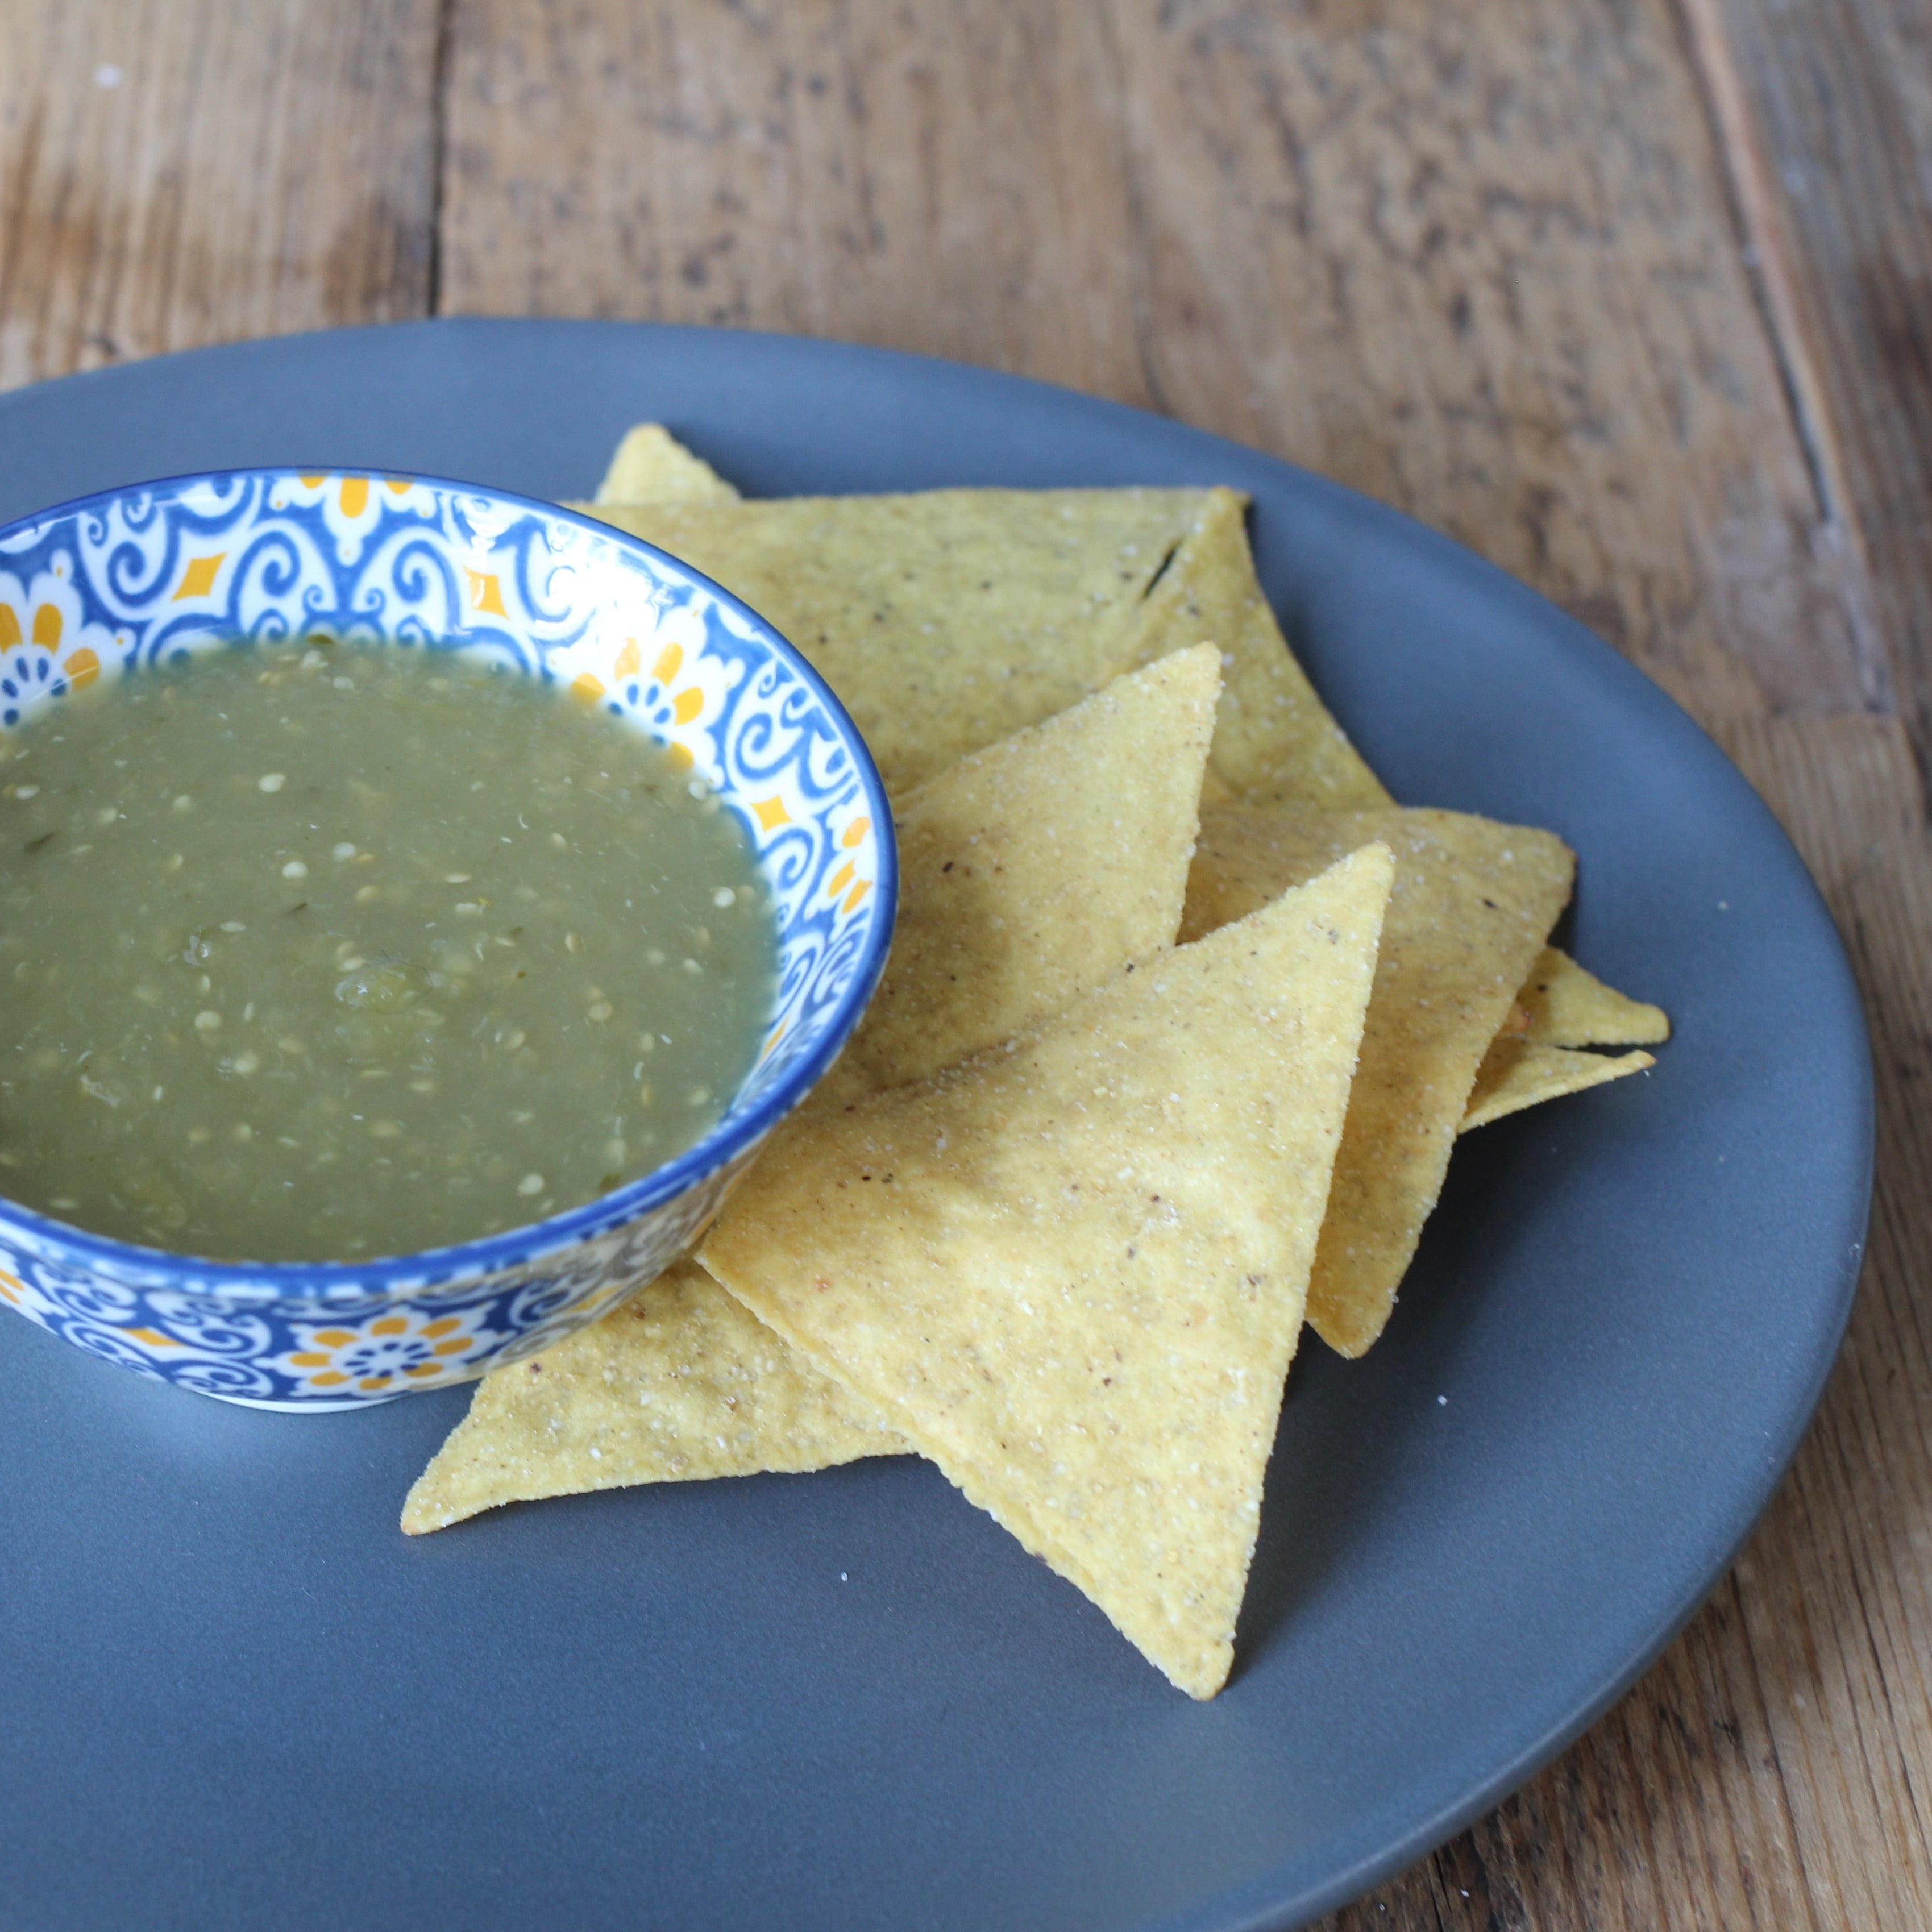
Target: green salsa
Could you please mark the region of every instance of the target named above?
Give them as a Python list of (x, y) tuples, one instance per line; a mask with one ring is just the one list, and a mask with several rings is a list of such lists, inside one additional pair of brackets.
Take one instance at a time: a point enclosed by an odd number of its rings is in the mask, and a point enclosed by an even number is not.
[(75, 1226), (124, 1240), (216, 1258), (276, 1262), (365, 1258), (484, 1236), (585, 1202), (665, 1162), (713, 1127), (752, 1064), (776, 997), (776, 921), (743, 826), (715, 796), (638, 729), (529, 680), (420, 647), (324, 647), (314, 643), (218, 650), (70, 697), (0, 744), (0, 1193)]

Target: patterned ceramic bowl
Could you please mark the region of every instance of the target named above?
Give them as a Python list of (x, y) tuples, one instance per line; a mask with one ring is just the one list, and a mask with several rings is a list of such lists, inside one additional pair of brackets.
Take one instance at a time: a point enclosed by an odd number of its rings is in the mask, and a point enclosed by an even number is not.
[(672, 1163), (593, 1202), (510, 1233), (369, 1264), (248, 1265), (199, 1261), (98, 1238), (0, 1200), (0, 1301), (102, 1359), (216, 1396), (278, 1409), (335, 1409), (470, 1378), (578, 1328), (692, 1244), (764, 1137), (828, 1066), (871, 998), (889, 946), (897, 893), (890, 815), (878, 776), (858, 732), (821, 680), (770, 626), (712, 582), (640, 542), (555, 507), (458, 484), (415, 477), (247, 470), (172, 480), (97, 496), (0, 530), (0, 729), (14, 729), (76, 688), (180, 654), (320, 632), (346, 640), (476, 653), (607, 706), (712, 783), (751, 836), (779, 920), (780, 988), (755, 1068), (714, 1131)]

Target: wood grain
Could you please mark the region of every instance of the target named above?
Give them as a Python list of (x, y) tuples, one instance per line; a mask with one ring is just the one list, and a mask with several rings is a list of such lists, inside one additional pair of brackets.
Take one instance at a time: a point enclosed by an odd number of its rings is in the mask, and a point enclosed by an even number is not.
[(1865, 991), (1879, 1079), (1880, 1181), (1863, 1292), (1832, 1389), (1790, 1481), (1739, 1569), (1739, 1586), (1806, 1870), (1850, 1925), (1932, 1925), (1932, 1607), (1924, 1557), (1932, 1508), (1927, 1316), (1919, 1292), (1932, 1228), (1932, 1149), (1921, 1098), (1932, 1063), (1932, 865), (1910, 740), (1894, 720), (1760, 724), (1736, 734), (1727, 746), (1776, 806), (1830, 898)]
[(1891, 641), (1922, 765), (1932, 735), (1932, 14), (1911, 0), (1683, 0), (1701, 68), (1714, 100), (1729, 105), (1728, 160), (1802, 424), (1846, 539), (1870, 562), (1873, 621)]
[(7, 6), (0, 57), (0, 386), (212, 340), (423, 314), (429, 304), (434, 176), (430, 132), (436, 21), (434, 0), (325, 0), (237, 8), (211, 0), (64, 0), (61, 6)]
[(1105, 23), (1092, 5), (802, 4), (694, 7), (609, 0), (458, 0), (452, 34), (442, 300), (449, 311), (606, 316), (751, 326), (919, 348), (1144, 401), (1130, 307), (1124, 298), (1135, 251)]
[(1510, 0), (1425, 13), (1347, 2), (1276, 8), (1197, 2), (1170, 8), (1166, 28), (1122, 26), (1120, 37), (1142, 208), (1156, 392), (1178, 414), (1298, 458), (1442, 526), (1576, 612), (1708, 719), (1881, 702), (1886, 672), (1846, 623), (1837, 562), (1814, 544), (1821, 512), (1715, 178), (1716, 163), (1671, 20), (1660, 8)]
[(1789, 825), (1831, 899), (1869, 1001), (1880, 1078), (1881, 1183), (1867, 1278), (1845, 1354), (1791, 1477), (1734, 1571), (1642, 1684), (1528, 1788), (1407, 1875), (1328, 1921), (1331, 1931), (1899, 1928), (1932, 1925), (1931, 1348), (1918, 1286), (1932, 1242), (1932, 1147), (1918, 1101), (1932, 1073), (1932, 872), (1918, 773), (1932, 738), (1931, 313), (1932, 81), (1922, 11), (1884, 0), (1483, 0), (1433, 10), (1384, 0), (340, 0), (0, 2), (0, 384), (204, 340), (443, 310), (632, 316), (792, 329), (960, 356), (1163, 409), (1342, 478), (1451, 532), (1579, 613), (1712, 724)]

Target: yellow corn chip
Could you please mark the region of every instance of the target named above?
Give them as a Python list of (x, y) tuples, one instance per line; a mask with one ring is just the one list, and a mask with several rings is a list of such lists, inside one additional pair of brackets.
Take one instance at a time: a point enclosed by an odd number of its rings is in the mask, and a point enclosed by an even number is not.
[[(1058, 717), (972, 758), (899, 802), (902, 904), (890, 970), (858, 1035), (804, 1110), (812, 1116), (874, 1086), (909, 1082), (1036, 1024), (1174, 940), (1197, 826), (1196, 802), (1220, 676), (1216, 651), (1197, 646), (1121, 680)], [(412, 1532), (434, 1528), (500, 1502), (639, 1483), (827, 1466), (908, 1446), (884, 1438), (863, 1402), (829, 1384), (694, 1268), (680, 1268), (640, 1289), (611, 1313), (528, 1362), (485, 1376), (469, 1412), (410, 1492), (403, 1521)], [(773, 1379), (764, 1397), (748, 1401), (742, 1387), (751, 1364)]]
[(881, 1410), (815, 1370), (692, 1263), (680, 1263), (596, 1323), (530, 1361), (493, 1372), (479, 1383), (468, 1414), (408, 1494), (400, 1520), (409, 1534), (433, 1531), (505, 1502), (581, 1492), (635, 1483), (827, 1467), (868, 1455), (909, 1452)]
[(1394, 802), (1322, 704), (1290, 650), (1256, 577), (1245, 526), (1246, 498), (1230, 489), (1211, 489), (1192, 530), (1144, 604), (1143, 633), (1151, 650), (1205, 638), (1222, 646), (1226, 685), (1217, 717), (1211, 760), (1215, 776), (1232, 796), (1252, 803), (1292, 802), (1335, 811), (1390, 806)]
[(870, 1090), (916, 1079), (1000, 1040), (1113, 977), (1127, 963), (1173, 944), (1198, 824), (1198, 800), (1220, 680), (1218, 652), (1199, 644), (1119, 680), (1063, 714), (971, 757), (895, 804), (902, 894), (890, 962), (874, 1002), (842, 1061)]
[(597, 503), (738, 501), (739, 492), (702, 460), (680, 443), (661, 425), (648, 422), (634, 426), (620, 441), (597, 493)]
[(1388, 797), (1323, 707), (1290, 654), (1256, 582), (1241, 520), (1245, 499), (1228, 490), (954, 490), (866, 497), (575, 506), (656, 544), (718, 579), (772, 621), (825, 675), (859, 724), (891, 790), (904, 790), (1017, 729), (1057, 712), (1124, 671), (1205, 639), (1221, 646), (1232, 700), (1217, 729), (1211, 760), (1228, 792), (1336, 806), (1384, 803)]
[(1396, 872), (1343, 1142), (1309, 1291), (1308, 1320), (1343, 1355), (1360, 1355), (1382, 1332), (1426, 1216), (1434, 1207), (1478, 1066), (1569, 893), (1574, 862), (1562, 842), (1548, 832), (1433, 809), (1329, 814), (1280, 808), (1218, 807), (1204, 812), (1182, 928), (1184, 940), (1242, 915), (1372, 837), (1385, 840), (1395, 855)]
[(1670, 1022), (1661, 1008), (1631, 999), (1606, 985), (1560, 950), (1546, 946), (1516, 998), (1526, 1022), (1519, 1030), (1522, 1037), (1535, 1044), (1557, 1047), (1653, 1045), (1670, 1039)]
[(820, 1366), (876, 1400), (970, 1498), (1082, 1590), (1184, 1690), (1209, 1696), (1224, 1682), (1257, 1525), (1262, 1484), (1341, 1128), (1392, 869), (1387, 851), (1372, 846), (1256, 916), (1125, 975), (1012, 1047), (813, 1122), (772, 1148), (707, 1240), (700, 1258), (736, 1295)]
[(1484, 1058), (1458, 1130), (1464, 1132), (1518, 1111), (1647, 1069), (1656, 1064), (1653, 1055), (1638, 1050), (1616, 1057), (1542, 1045), (1531, 1040), (1503, 1036), (1494, 1041)]

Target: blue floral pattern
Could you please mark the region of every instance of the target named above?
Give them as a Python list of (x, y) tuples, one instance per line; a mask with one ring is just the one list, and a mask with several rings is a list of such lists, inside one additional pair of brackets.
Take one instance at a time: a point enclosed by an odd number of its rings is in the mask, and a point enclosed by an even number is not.
[(421, 478), (254, 470), (184, 478), (99, 496), (0, 530), (0, 728), (15, 729), (80, 686), (195, 652), (308, 635), (482, 657), (603, 706), (663, 746), (744, 824), (774, 898), (781, 984), (756, 1068), (712, 1134), (667, 1168), (584, 1207), (508, 1235), (375, 1263), (258, 1267), (200, 1262), (106, 1240), (0, 1200), (0, 1301), (100, 1358), (217, 1396), (280, 1408), (340, 1408), (464, 1378), (550, 1344), (689, 1247), (765, 1136), (828, 1065), (865, 1006), (883, 967), (897, 896), (890, 819), (878, 778), (855, 728), (820, 680), (759, 617), (708, 580), (624, 534), (552, 507), (480, 488)]

